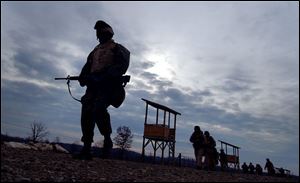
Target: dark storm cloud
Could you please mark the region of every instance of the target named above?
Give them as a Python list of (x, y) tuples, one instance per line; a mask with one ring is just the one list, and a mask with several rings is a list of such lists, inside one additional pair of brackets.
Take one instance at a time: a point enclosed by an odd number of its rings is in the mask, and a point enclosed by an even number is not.
[[(44, 58), (42, 54), (49, 53), (49, 49), (47, 50), (43, 48), (39, 49), (30, 50), (30, 48), (26, 47), (21, 47), (20, 49), (16, 50), (16, 53), (13, 59), (15, 60), (15, 68), (19, 70), (21, 75), (25, 75), (29, 77), (43, 79), (41, 80), (50, 79), (48, 78), (52, 76), (46, 75), (49, 73), (53, 73), (52, 77), (56, 75), (58, 76), (58, 75), (62, 74), (62, 71), (59, 72), (59, 71), (52, 61), (54, 60)], [(58, 56), (59, 58), (59, 55), (55, 55)]]

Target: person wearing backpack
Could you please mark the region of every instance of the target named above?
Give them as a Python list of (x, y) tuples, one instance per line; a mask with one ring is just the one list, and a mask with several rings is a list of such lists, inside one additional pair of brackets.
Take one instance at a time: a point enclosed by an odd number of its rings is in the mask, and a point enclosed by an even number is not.
[(115, 42), (112, 38), (114, 34), (112, 27), (102, 20), (98, 20), (94, 27), (99, 44), (91, 51), (87, 58), (87, 60), (81, 71), (78, 81), (82, 87), (86, 86), (87, 87), (85, 95), (81, 99), (82, 106), (81, 115), (81, 122), (82, 136), (81, 140), (84, 144), (84, 145), (79, 155), (74, 157), (76, 158), (90, 160), (92, 157), (90, 152), (93, 140), (95, 124), (97, 125), (100, 132), (104, 137), (103, 157), (108, 157), (113, 145), (111, 138), (112, 129), (111, 126), (110, 115), (106, 109), (111, 105), (117, 108), (122, 104), (125, 98), (125, 91), (122, 82), (122, 75), (126, 73), (129, 63), (130, 52), (125, 47), (120, 44)]

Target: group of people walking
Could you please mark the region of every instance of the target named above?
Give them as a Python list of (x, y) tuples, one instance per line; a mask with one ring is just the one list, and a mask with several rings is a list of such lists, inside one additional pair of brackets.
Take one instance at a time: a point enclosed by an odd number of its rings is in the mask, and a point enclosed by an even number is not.
[[(258, 164), (256, 164), (255, 168), (254, 166), (250, 161), (250, 163), (248, 166), (245, 161), (242, 166), (242, 169), (244, 173), (248, 173), (252, 174), (256, 173), (256, 174), (260, 175), (264, 172), (263, 171), (262, 167)], [(269, 159), (268, 157), (266, 160), (265, 168), (264, 166), (265, 171), (267, 168), (267, 174), (270, 175), (275, 175), (275, 168), (273, 164)]]
[(216, 147), (216, 143), (214, 139), (207, 130), (203, 134), (203, 132), (200, 128), (200, 126), (194, 126), (194, 131), (190, 138), (190, 142), (193, 143), (195, 158), (196, 156), (196, 163), (197, 169), (201, 169), (214, 170), (216, 165), (217, 163), (218, 165), (218, 153)]
[(245, 173), (255, 174), (255, 173), (259, 175), (262, 175), (263, 171), (262, 166), (261, 168), (260, 164), (256, 164), (256, 166), (253, 165), (251, 161), (248, 166), (245, 161), (242, 166), (242, 170), (244, 174)]
[[(216, 143), (214, 139), (207, 130), (203, 133), (199, 125), (194, 127), (194, 131), (192, 134), (190, 138), (190, 142), (193, 144), (195, 157), (196, 159), (196, 168), (199, 169), (211, 170), (215, 170), (216, 166), (218, 163), (218, 161), (220, 161), (221, 169), (222, 171), (227, 169), (228, 167), (227, 156), (222, 148), (220, 151), (220, 153), (218, 153), (216, 147)], [(259, 164), (253, 165), (251, 161), (249, 165), (248, 165), (244, 162), (241, 168), (242, 168), (243, 172), (246, 173), (262, 175), (263, 171), (263, 169)], [(264, 169), (267, 169), (268, 175), (274, 175), (275, 173), (275, 169), (272, 162), (271, 162), (267, 157), (266, 162)]]

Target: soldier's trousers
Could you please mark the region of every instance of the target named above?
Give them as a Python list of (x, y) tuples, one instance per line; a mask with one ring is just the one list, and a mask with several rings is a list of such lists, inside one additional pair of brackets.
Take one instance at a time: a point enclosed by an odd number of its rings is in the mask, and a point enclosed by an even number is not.
[(86, 96), (82, 97), (82, 102), (81, 121), (82, 135), (81, 141), (88, 144), (93, 142), (93, 140), (95, 124), (96, 123), (101, 134), (106, 137), (106, 136), (110, 136), (112, 132), (110, 120), (110, 116), (107, 110), (108, 106), (110, 105), (109, 98), (104, 96), (101, 97), (96, 99), (87, 99), (84, 97)]

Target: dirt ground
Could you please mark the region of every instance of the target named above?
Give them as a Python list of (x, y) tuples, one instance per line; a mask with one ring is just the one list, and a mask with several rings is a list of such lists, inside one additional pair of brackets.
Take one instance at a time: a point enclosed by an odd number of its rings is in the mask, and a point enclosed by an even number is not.
[(212, 171), (197, 170), (192, 168), (182, 167), (178, 167), (163, 165), (150, 164), (128, 161), (94, 158), (90, 161), (78, 160), (73, 159), (70, 154), (61, 153), (57, 153), (50, 151), (40, 151), (28, 149), (19, 149), (8, 147), (1, 143), (1, 182), (35, 182), (39, 181), (56, 182), (106, 182), (110, 181), (127, 182), (208, 182), (299, 182), (299, 179), (289, 178), (251, 175), (247, 174)]

